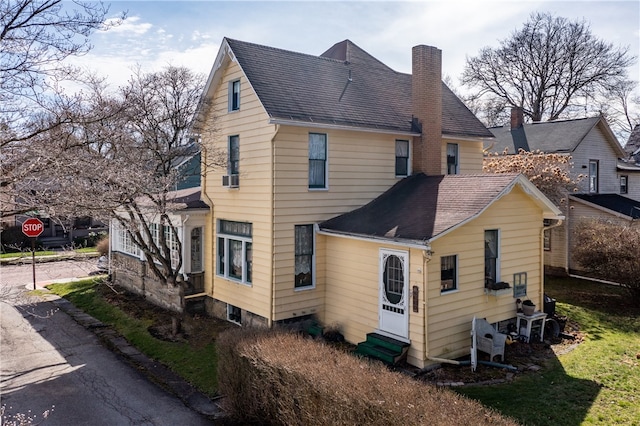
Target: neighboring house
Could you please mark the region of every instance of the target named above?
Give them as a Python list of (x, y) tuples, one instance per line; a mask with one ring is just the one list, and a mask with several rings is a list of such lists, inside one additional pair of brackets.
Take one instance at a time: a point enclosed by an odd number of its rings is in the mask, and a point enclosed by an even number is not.
[(574, 179), (580, 179), (575, 192), (568, 194), (568, 202), (561, 206), (568, 219), (562, 225), (548, 231), (545, 237), (545, 263), (548, 273), (566, 274), (580, 271), (580, 266), (571, 258), (571, 249), (574, 240), (573, 231), (579, 220), (587, 218), (615, 219), (630, 224), (636, 218), (633, 207), (640, 199), (634, 196), (636, 189), (632, 190), (633, 182), (631, 176), (640, 176), (635, 169), (636, 166), (622, 161), (627, 156), (604, 118), (598, 117), (525, 124), (521, 109), (513, 108), (510, 125), (488, 129), (494, 134), (495, 139), (484, 144), (489, 152), (503, 152), (506, 148), (510, 154), (516, 153), (520, 148), (529, 151), (563, 154), (571, 157), (572, 170), (571, 174)]
[(627, 154), (625, 158), (621, 159), (618, 163), (618, 171), (621, 176), (621, 193), (623, 193), (629, 198), (640, 201), (640, 124), (635, 126), (624, 148)]
[(177, 157), (174, 161), (173, 166), (181, 177), (176, 184), (176, 190), (198, 187), (201, 187), (201, 155), (199, 147), (196, 143), (190, 143), (185, 149), (184, 155)]
[(203, 256), (204, 240), (203, 232), (209, 208), (201, 199), (200, 186), (175, 191), (168, 194), (171, 204), (171, 211), (168, 216), (172, 224), (177, 224), (176, 229), (179, 241), (183, 243), (181, 252), (170, 227), (161, 224), (159, 214), (152, 209), (147, 213), (147, 220), (153, 224), (150, 228), (157, 245), (162, 233), (168, 242), (172, 264), (175, 268), (182, 258), (182, 266), (180, 272), (184, 285), (172, 286), (159, 280), (147, 265), (145, 256), (116, 219), (112, 219), (110, 230), (111, 250), (111, 271), (114, 281), (126, 288), (145, 297), (156, 304), (177, 312), (183, 312), (187, 300), (192, 295), (202, 293), (204, 286), (204, 260)]
[[(375, 331), (407, 346), (409, 363), (423, 367), (433, 356), (455, 357), (469, 353), (472, 317), (482, 317), (503, 327), (516, 316), (515, 296), (533, 299), (541, 307), (543, 298), (542, 259), (543, 219), (560, 219), (560, 211), (521, 175), (493, 176), (482, 174), (482, 139), (493, 136), (441, 81), (441, 50), (426, 46), (413, 47), (413, 74), (397, 73), (348, 40), (338, 43), (318, 57), (224, 38), (206, 86), (207, 108), (201, 111), (200, 121), (214, 120), (218, 136), (203, 143), (228, 155), (227, 170), (205, 170), (202, 195), (212, 206), (205, 228), (205, 294), (209, 313), (244, 326), (267, 326), (314, 317), (326, 326), (338, 328), (349, 342), (358, 343)], [(496, 281), (510, 282), (511, 288), (499, 291), (491, 289)]]

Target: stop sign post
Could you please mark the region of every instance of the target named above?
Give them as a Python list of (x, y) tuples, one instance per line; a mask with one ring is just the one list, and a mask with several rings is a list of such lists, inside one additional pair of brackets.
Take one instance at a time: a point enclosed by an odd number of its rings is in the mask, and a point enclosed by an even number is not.
[(36, 218), (29, 218), (23, 222), (22, 227), (22, 231), (24, 235), (31, 238), (32, 246), (32, 255), (33, 287), (34, 291), (36, 288), (35, 260), (35, 241), (38, 236), (41, 235), (44, 230), (44, 224), (40, 219)]

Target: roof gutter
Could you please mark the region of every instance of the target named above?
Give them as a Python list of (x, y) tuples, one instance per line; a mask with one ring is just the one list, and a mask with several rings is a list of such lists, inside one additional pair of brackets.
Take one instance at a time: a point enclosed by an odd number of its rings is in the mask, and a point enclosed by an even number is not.
[(321, 235), (343, 238), (374, 243), (378, 243), (395, 246), (412, 248), (422, 250), (431, 250), (431, 246), (427, 241), (407, 240), (394, 240), (382, 237), (377, 237), (365, 236), (361, 234), (345, 233), (321, 230), (316, 223), (315, 227), (316, 234)]
[(294, 126), (301, 127), (313, 127), (322, 129), (358, 131), (372, 133), (377, 133), (407, 136), (420, 136), (420, 133), (397, 130), (393, 130), (374, 128), (360, 127), (345, 125), (322, 123), (310, 121), (301, 121), (290, 119), (269, 118), (269, 124)]

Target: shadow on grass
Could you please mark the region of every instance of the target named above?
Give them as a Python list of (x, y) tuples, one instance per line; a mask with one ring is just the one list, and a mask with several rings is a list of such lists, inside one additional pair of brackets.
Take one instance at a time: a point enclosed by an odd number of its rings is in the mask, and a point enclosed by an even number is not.
[(548, 360), (543, 370), (520, 377), (510, 383), (492, 386), (481, 386), (456, 388), (457, 392), (468, 397), (478, 400), (482, 403), (497, 410), (503, 414), (509, 416), (526, 425), (581, 425), (600, 391), (601, 386), (594, 381), (576, 378), (566, 374), (558, 358), (554, 357)]

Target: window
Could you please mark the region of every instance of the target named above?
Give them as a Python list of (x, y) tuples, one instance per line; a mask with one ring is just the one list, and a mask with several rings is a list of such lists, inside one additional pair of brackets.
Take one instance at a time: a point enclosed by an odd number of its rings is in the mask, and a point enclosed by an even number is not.
[(218, 264), (217, 275), (246, 284), (250, 284), (252, 277), (252, 224), (250, 223), (220, 220), (218, 232)]
[(313, 285), (313, 271), (314, 249), (314, 238), (313, 225), (295, 225), (295, 288), (301, 288), (308, 287)]
[(620, 177), (620, 194), (627, 194), (628, 192), (628, 177), (627, 175), (623, 175), (621, 176)]
[(309, 188), (323, 189), (327, 187), (326, 183), (327, 177), (327, 134), (309, 133)]
[(513, 277), (514, 297), (522, 297), (526, 296), (527, 292), (527, 272), (521, 273), (515, 273)]
[(90, 216), (86, 216), (82, 217), (79, 217), (75, 218), (74, 223), (74, 228), (77, 229), (87, 229), (91, 227), (92, 220)]
[[(543, 235), (543, 246), (544, 250), (548, 251), (551, 250), (551, 230), (549, 229), (545, 229)], [(544, 226), (547, 227), (551, 225), (551, 220), (549, 219), (544, 219)]]
[(404, 177), (409, 175), (409, 140), (396, 140), (395, 153), (395, 175), (400, 177)]
[(240, 80), (236, 80), (229, 83), (229, 111), (236, 111), (240, 109)]
[(452, 255), (448, 256), (441, 257), (441, 292), (446, 292), (458, 289), (457, 288), (457, 255)]
[(598, 160), (589, 160), (589, 193), (598, 193)]
[[(384, 266), (383, 277), (384, 289), (386, 300), (392, 304), (397, 305), (401, 303), (403, 298), (405, 278), (404, 273), (404, 267), (402, 259), (395, 255), (389, 255), (386, 259)], [(396, 308), (391, 307), (390, 309), (395, 310)]]
[(448, 143), (447, 146), (447, 174), (451, 175), (459, 173), (458, 158), (458, 144)]
[(241, 315), (241, 309), (238, 307), (228, 304), (227, 305), (227, 320), (234, 323), (239, 324), (241, 324), (242, 320)]
[(499, 281), (500, 278), (499, 273), (499, 234), (498, 230), (485, 230), (485, 288)]
[(198, 272), (203, 270), (202, 263), (202, 227), (195, 228), (191, 230), (191, 272)]
[(227, 166), (229, 175), (239, 175), (239, 135), (229, 136), (228, 147), (228, 164)]
[(135, 243), (131, 237), (130, 233), (126, 230), (122, 224), (116, 221), (114, 223), (115, 233), (114, 250), (134, 256), (138, 257), (140, 253), (139, 248)]

